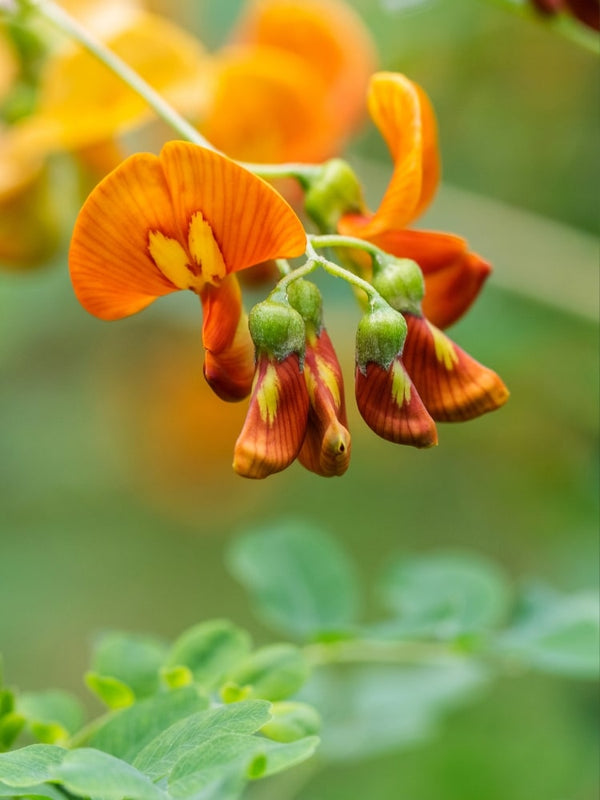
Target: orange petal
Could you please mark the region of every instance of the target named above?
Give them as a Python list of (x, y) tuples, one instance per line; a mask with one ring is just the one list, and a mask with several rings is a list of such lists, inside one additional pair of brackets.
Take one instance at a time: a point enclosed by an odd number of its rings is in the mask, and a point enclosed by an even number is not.
[(307, 342), (304, 364), (304, 373), (310, 401), (310, 407), (306, 435), (298, 459), (309, 470), (326, 477), (343, 475), (349, 465), (351, 449), (351, 438), (347, 426), (343, 379), (340, 366), (329, 336), (323, 328), (320, 335)]
[(434, 114), (428, 99), (422, 89), (402, 75), (394, 73), (377, 73), (372, 77), (368, 99), (370, 113), (388, 144), (394, 163), (392, 178), (377, 211), (367, 221), (356, 218), (350, 222), (355, 226), (355, 234), (364, 237), (386, 230), (397, 230), (404, 227), (417, 217), (430, 201), (439, 181), (440, 168)]
[(403, 353), (403, 361), (429, 413), (436, 421), (459, 421), (471, 419), (504, 405), (509, 396), (507, 388), (496, 373), (478, 363), (424, 318), (407, 315), (408, 331)]
[(305, 434), (309, 402), (308, 394), (297, 356), (294, 352), (281, 362), (263, 355), (258, 360), (254, 386), (246, 419), (235, 446), (233, 468), (239, 475), (251, 478), (264, 478), (289, 466), (298, 454)]
[(208, 140), (231, 157), (242, 160), (266, 163), (292, 161), (321, 161), (331, 156), (338, 143), (338, 131), (337, 122), (331, 109), (327, 107), (326, 86), (322, 78), (310, 63), (305, 62), (293, 53), (267, 46), (255, 46), (244, 48), (229, 48), (221, 53), (215, 64), (215, 81), (200, 128)]
[(170, 192), (176, 218), (182, 227), (180, 236), (187, 236), (188, 221), (199, 209), (209, 224), (229, 272), (240, 270), (271, 258), (300, 256), (306, 248), (306, 235), (301, 222), (282, 196), (267, 183), (227, 158), (207, 149), (183, 142), (170, 142), (164, 146), (159, 157)]
[(353, 126), (363, 114), (364, 96), (369, 78), (376, 66), (375, 48), (367, 29), (358, 15), (344, 3), (331, 0), (259, 0), (251, 5), (239, 28), (235, 38), (246, 43), (279, 48), (298, 56), (322, 77), (328, 86), (329, 104), (339, 128), (343, 130)]
[(357, 365), (356, 371), (355, 386), (357, 404), (362, 417), (372, 430), (384, 439), (396, 443), (410, 445), (421, 448), (437, 445), (437, 434), (434, 421), (423, 404), (400, 359), (396, 358), (388, 370), (373, 362), (369, 362), (364, 373)]
[(178, 227), (174, 216), (169, 189), (158, 158), (154, 155), (142, 153), (129, 158), (102, 181), (89, 196), (78, 216), (73, 233), (69, 255), (71, 278), (77, 297), (86, 310), (98, 317), (108, 320), (121, 318), (137, 312), (148, 305), (157, 297), (175, 291), (177, 287), (159, 270), (149, 253), (149, 232), (158, 230), (174, 240), (178, 235)]
[(491, 270), (490, 264), (467, 249), (467, 242), (460, 237), (450, 234), (426, 231), (406, 230), (391, 230), (369, 236), (369, 241), (392, 255), (417, 261), (425, 277), (425, 296), (423, 302), (423, 310), (426, 317), (439, 327), (445, 328), (460, 318), (476, 298)]

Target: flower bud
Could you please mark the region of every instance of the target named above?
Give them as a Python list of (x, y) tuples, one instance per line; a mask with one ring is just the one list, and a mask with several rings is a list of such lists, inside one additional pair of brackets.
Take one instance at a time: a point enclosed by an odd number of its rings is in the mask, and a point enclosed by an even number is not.
[(268, 299), (254, 306), (249, 315), (249, 327), (251, 336), (256, 348), (257, 353), (265, 353), (281, 362), (294, 352), (302, 361), (305, 345), (305, 326), (301, 315), (288, 304), (277, 302)]
[(344, 214), (359, 214), (365, 212), (365, 205), (360, 184), (355, 174), (349, 165), (343, 159), (333, 159), (323, 165), (318, 175), (311, 183), (305, 195), (305, 209), (307, 214), (315, 223), (322, 232), (334, 232), (337, 228), (338, 221)]
[(386, 370), (390, 367), (391, 363), (402, 351), (407, 331), (407, 325), (403, 315), (391, 308), (387, 303), (379, 303), (377, 307), (365, 314), (359, 323), (356, 336), (356, 359), (357, 365), (361, 372), (366, 373), (367, 366), (371, 361)]
[(372, 282), (373, 286), (379, 293), (395, 310), (406, 313), (420, 314), (421, 302), (425, 293), (425, 286), (422, 272), (418, 264), (411, 259), (397, 258), (383, 254), (375, 259)]
[(302, 317), (309, 332), (319, 334), (322, 327), (322, 299), (321, 294), (317, 286), (312, 282), (300, 279), (291, 283), (287, 291), (287, 296), (290, 304)]

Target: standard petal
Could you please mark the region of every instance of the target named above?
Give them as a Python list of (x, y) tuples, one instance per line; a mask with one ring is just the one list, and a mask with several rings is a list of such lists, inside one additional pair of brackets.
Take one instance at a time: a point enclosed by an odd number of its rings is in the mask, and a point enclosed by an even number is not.
[(389, 253), (402, 258), (410, 258), (418, 263), (424, 275), (425, 281), (425, 296), (423, 302), (423, 310), (426, 317), (438, 327), (445, 328), (460, 318), (475, 300), (491, 270), (491, 265), (476, 254), (468, 250), (467, 242), (462, 238), (451, 234), (428, 231), (406, 230), (389, 230), (369, 237), (369, 241)]
[(170, 193), (158, 158), (152, 154), (141, 153), (130, 157), (104, 179), (94, 190), (84, 204), (76, 221), (69, 253), (69, 263), (72, 281), (77, 297), (86, 310), (98, 317), (108, 320), (117, 319), (135, 313), (148, 305), (157, 297), (170, 293), (178, 288), (159, 269), (149, 252), (149, 236), (156, 232), (170, 239), (178, 239), (178, 229), (173, 212)]
[(510, 392), (496, 373), (480, 364), (455, 344), (443, 333), (424, 318), (406, 314), (408, 332), (403, 353), (403, 361), (429, 413), (436, 421), (462, 421), (474, 418), (499, 407), (507, 401)]
[(424, 405), (402, 364), (401, 360), (397, 357), (387, 371), (372, 361), (368, 363), (364, 372), (357, 366), (356, 370), (355, 387), (357, 404), (362, 417), (372, 430), (383, 438), (394, 443), (410, 445), (420, 448), (437, 445), (437, 434), (434, 422)]
[(233, 467), (236, 472), (245, 477), (259, 479), (284, 469), (291, 464), (298, 454), (305, 434), (309, 401), (303, 374), (300, 369), (298, 356), (294, 353), (280, 362), (263, 355), (258, 361), (255, 382), (245, 423), (235, 446)]
[(240, 270), (270, 258), (299, 256), (305, 251), (306, 235), (302, 224), (292, 209), (275, 189), (231, 160), (213, 151), (183, 142), (170, 142), (163, 147), (159, 158), (169, 187), (176, 218), (180, 224), (180, 235), (187, 238), (189, 221), (199, 209), (210, 227), (223, 257), (228, 272)]

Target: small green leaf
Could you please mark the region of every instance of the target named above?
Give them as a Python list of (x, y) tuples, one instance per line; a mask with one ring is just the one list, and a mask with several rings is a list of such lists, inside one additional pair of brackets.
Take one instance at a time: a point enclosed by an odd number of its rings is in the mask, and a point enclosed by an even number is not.
[(136, 703), (131, 707), (113, 712), (103, 724), (86, 739), (85, 743), (95, 748), (109, 753), (131, 763), (142, 749), (160, 734), (175, 723), (207, 708), (208, 698), (200, 694), (195, 687), (185, 687), (151, 697)]
[(9, 712), (0, 717), (0, 752), (7, 750), (16, 739), (26, 723), (25, 717), (16, 712)]
[(253, 733), (263, 726), (270, 716), (270, 704), (261, 700), (250, 700), (197, 713), (172, 725), (161, 733), (142, 750), (133, 762), (136, 767), (154, 780), (160, 779), (169, 773), (175, 764), (191, 750), (212, 739), (217, 736), (227, 733), (247, 734)]
[(155, 693), (159, 688), (159, 671), (166, 658), (168, 647), (166, 643), (157, 638), (145, 635), (137, 635), (118, 632), (108, 632), (101, 635), (95, 644), (91, 666), (91, 671), (97, 674), (114, 678), (129, 687), (137, 698), (141, 699)]
[(247, 533), (233, 543), (228, 559), (231, 571), (250, 593), (255, 601), (257, 612), (267, 623), (288, 636), (293, 633), (303, 639), (321, 632), (347, 628), (355, 622), (358, 605), (358, 589), (354, 570), (345, 553), (334, 539), (307, 523), (283, 521), (266, 529)]
[(388, 566), (381, 582), (380, 592), (385, 604), (399, 616), (385, 627), (400, 637), (426, 637), (449, 640), (483, 632), (497, 625), (505, 615), (509, 598), (507, 584), (500, 570), (493, 564), (476, 555), (446, 553), (424, 556), (399, 558)]
[(600, 602), (597, 594), (593, 592), (584, 592), (568, 595), (563, 595), (545, 586), (537, 585), (529, 588), (522, 601), (521, 612), (512, 627), (499, 636), (496, 642), (496, 649), (521, 660), (543, 671), (583, 678), (597, 678), (600, 670)]
[[(68, 693), (58, 690), (51, 690), (43, 692), (24, 693), (17, 698), (17, 708), (27, 719), (32, 729), (35, 725), (40, 733), (43, 729), (43, 725), (56, 726), (56, 732), (61, 729), (65, 737), (79, 729), (83, 722), (83, 708), (77, 699)], [(49, 728), (48, 735), (52, 735)]]
[(167, 800), (167, 795), (136, 769), (118, 758), (97, 750), (85, 748), (68, 751), (61, 763), (55, 767), (53, 778), (58, 780), (70, 791), (86, 796), (98, 796), (105, 800)]
[(0, 754), (0, 781), (10, 786), (18, 787), (27, 786), (52, 779), (55, 769), (62, 761), (69, 751), (57, 746), (42, 744), (36, 744), (7, 753)]
[(271, 720), (260, 729), (261, 733), (269, 738), (279, 742), (287, 743), (295, 741), (304, 737), (313, 735), (319, 732), (321, 725), (321, 719), (316, 709), (306, 703), (286, 701), (288, 702), (273, 703), (271, 707)]
[(164, 685), (171, 689), (176, 689), (191, 685), (194, 679), (193, 674), (189, 668), (184, 666), (177, 666), (173, 667), (163, 667), (160, 671), (160, 678)]
[(131, 688), (119, 680), (113, 677), (100, 675), (89, 671), (85, 676), (85, 683), (109, 708), (114, 709), (123, 708), (132, 705), (135, 701), (135, 696)]
[(184, 632), (173, 645), (166, 659), (166, 667), (187, 667), (192, 673), (195, 681), (208, 690), (215, 688), (231, 668), (246, 656), (250, 650), (251, 642), (247, 633), (226, 620), (215, 620), (200, 624)]
[(249, 688), (247, 696), (253, 698), (259, 698), (275, 701), (284, 699), (297, 692), (305, 682), (308, 676), (309, 668), (306, 660), (299, 648), (288, 644), (275, 644), (258, 649), (250, 655), (228, 674), (228, 680), (235, 685)]

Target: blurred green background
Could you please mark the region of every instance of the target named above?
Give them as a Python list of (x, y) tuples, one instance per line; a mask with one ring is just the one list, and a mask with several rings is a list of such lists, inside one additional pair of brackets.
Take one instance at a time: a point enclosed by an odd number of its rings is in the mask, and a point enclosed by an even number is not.
[[(376, 438), (359, 419), (352, 400), (353, 331), (358, 315), (346, 287), (321, 278), (329, 330), (345, 368), (353, 442), (353, 463), (342, 480), (323, 480), (295, 466), (261, 483), (245, 482), (230, 471), (231, 452), (245, 409), (214, 402), (202, 385), (200, 314), (193, 297), (178, 294), (119, 324), (101, 324), (76, 304), (68, 279), (64, 252), (39, 271), (0, 273), (0, 437), (1, 461), (0, 645), (8, 681), (28, 690), (58, 686), (85, 695), (81, 682), (93, 633), (106, 627), (173, 635), (202, 618), (228, 617), (253, 631), (259, 644), (269, 635), (251, 616), (244, 593), (226, 572), (222, 555), (236, 531), (287, 515), (317, 520), (350, 550), (368, 582), (392, 553), (471, 549), (498, 562), (517, 584), (536, 576), (566, 591), (598, 585), (597, 334), (598, 78), (596, 57), (545, 29), (478, 0), (408, 4), (359, 0), (354, 3), (378, 40), (383, 68), (404, 71), (428, 90), (438, 114), (446, 184), (420, 225), (467, 235), (473, 248), (492, 261), (496, 270), (476, 306), (450, 333), (461, 346), (502, 375), (513, 397), (498, 413), (460, 426), (440, 426), (440, 447), (426, 453), (399, 448)], [(323, 800), (406, 797), (415, 800), (592, 800), (598, 793), (596, 689), (588, 683), (521, 673), (505, 678), (449, 714), (431, 739), (389, 754), (301, 775), (272, 797)], [(162, 3), (211, 46), (220, 42), (240, 2)], [(348, 151), (376, 203), (388, 174), (387, 154), (376, 133), (367, 126)]]

